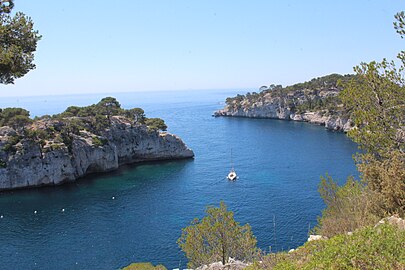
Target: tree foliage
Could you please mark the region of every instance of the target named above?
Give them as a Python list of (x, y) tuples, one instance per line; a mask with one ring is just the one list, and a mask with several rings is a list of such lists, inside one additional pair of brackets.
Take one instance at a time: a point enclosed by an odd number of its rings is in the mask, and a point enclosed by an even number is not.
[(10, 13), (14, 6), (14, 1), (12, 0), (0, 0), (0, 15), (4, 13)]
[[(389, 62), (385, 59), (381, 62), (362, 63), (354, 69), (358, 76), (358, 80), (352, 80), (345, 85), (345, 89), (341, 94), (341, 99), (350, 112), (356, 128), (350, 131), (348, 135), (366, 151), (356, 156), (356, 161), (363, 183), (367, 184), (368, 188), (375, 192), (383, 210), (384, 214), (405, 214), (405, 94), (405, 52), (403, 51), (398, 54), (399, 69), (394, 61)], [(404, 37), (404, 12), (396, 13), (394, 25), (397, 32)]]
[(126, 111), (126, 116), (134, 120), (134, 122), (138, 122), (142, 124), (145, 122), (146, 117), (143, 109), (139, 108), (134, 108)]
[(405, 15), (404, 11), (400, 11), (402, 12), (398, 12), (395, 16), (396, 21), (394, 23), (394, 27), (399, 35), (400, 35), (402, 39), (405, 35)]
[(392, 150), (399, 150), (403, 151), (405, 146), (405, 94), (404, 79), (401, 73), (403, 67), (397, 70), (393, 62), (389, 62), (385, 59), (380, 63), (375, 62), (367, 63), (363, 63), (359, 66), (355, 67), (355, 71), (359, 75), (358, 79), (349, 81), (341, 94), (341, 98), (345, 106), (349, 111), (356, 127), (349, 132), (349, 136), (362, 148), (368, 152), (378, 158), (386, 157)]
[(165, 131), (167, 129), (167, 125), (165, 123), (163, 119), (157, 118), (146, 118), (144, 122), (148, 127), (151, 130), (155, 131), (160, 130)]
[(32, 121), (29, 117), (30, 115), (28, 111), (24, 109), (20, 108), (7, 108), (3, 109), (0, 109), (0, 127), (3, 126), (10, 126), (15, 128), (16, 129), (22, 128), (26, 125), (30, 124)]
[(242, 226), (234, 220), (234, 216), (233, 212), (227, 210), (225, 203), (221, 201), (219, 208), (209, 206), (206, 210), (206, 215), (202, 220), (194, 219), (190, 226), (183, 229), (182, 234), (178, 241), (179, 246), (185, 253), (189, 261), (188, 267), (194, 268), (202, 265), (220, 261), (224, 264), (227, 262), (229, 257), (241, 260), (251, 260), (257, 255), (256, 240), (252, 233), (251, 228), (248, 224)]
[(33, 21), (23, 13), (17, 12), (13, 17), (10, 13), (14, 5), (13, 1), (1, 0), (0, 3), (0, 83), (5, 84), (13, 84), (15, 79), (22, 77), (35, 67), (34, 60), (34, 53), (37, 47), (37, 42), (42, 38), (34, 28)]
[(103, 98), (96, 106), (98, 110), (98, 113), (102, 114), (107, 115), (108, 118), (113, 115), (118, 115), (122, 113), (121, 105), (120, 104), (115, 98), (111, 97), (105, 97), (107, 98)]
[[(394, 61), (389, 62), (385, 59), (381, 62), (362, 63), (354, 69), (357, 76), (343, 83), (344, 89), (339, 95), (355, 126), (348, 134), (364, 151), (356, 155), (355, 159), (358, 169), (361, 174), (361, 182), (349, 179), (346, 184), (340, 187), (330, 178), (321, 180), (320, 191), (327, 207), (323, 212), (316, 229), (317, 233), (329, 236), (353, 230), (372, 223), (378, 219), (388, 215), (397, 214), (404, 217), (405, 211), (405, 81), (404, 75), (405, 67), (405, 52), (401, 51), (397, 56), (401, 66), (397, 68)], [(405, 33), (405, 15), (403, 11), (394, 16), (398, 20), (394, 24), (396, 31), (403, 37)]]
[(405, 155), (399, 151), (392, 151), (388, 157), (382, 160), (376, 159), (368, 153), (360, 156), (358, 164), (358, 168), (362, 175), (363, 182), (367, 184), (367, 186), (370, 190), (374, 191), (373, 198), (377, 203), (382, 212), (380, 216), (385, 216), (394, 214), (398, 214), (401, 216), (405, 216)]

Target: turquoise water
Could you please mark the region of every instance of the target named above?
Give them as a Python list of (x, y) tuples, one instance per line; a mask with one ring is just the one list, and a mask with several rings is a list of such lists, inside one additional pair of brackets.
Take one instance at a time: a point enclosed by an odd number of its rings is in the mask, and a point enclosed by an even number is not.
[[(169, 268), (185, 267), (186, 260), (177, 246), (176, 241), (184, 227), (195, 217), (203, 216), (206, 205), (217, 204), (223, 199), (235, 213), (235, 218), (242, 223), (250, 223), (261, 249), (287, 250), (302, 244), (306, 240), (309, 226), (313, 226), (323, 207), (323, 203), (317, 192), (319, 177), (327, 172), (342, 182), (349, 175), (357, 173), (351, 157), (356, 151), (356, 146), (344, 134), (327, 131), (322, 127), (288, 121), (238, 118), (212, 118), (212, 112), (222, 107), (221, 101), (238, 91), (198, 91), (191, 92), (128, 93), (114, 94), (124, 107), (143, 107), (149, 117), (164, 117), (169, 127), (169, 131), (178, 135), (194, 150), (196, 156), (194, 160), (145, 164), (125, 167), (115, 172), (104, 175), (93, 175), (70, 185), (0, 193), (0, 254), (1, 269), (115, 269), (137, 261), (149, 261), (153, 263), (162, 263)], [(97, 102), (103, 95), (85, 95), (24, 98), (2, 98), (0, 106), (25, 106), (35, 115), (58, 113), (68, 105), (84, 105)], [(236, 170), (241, 178), (235, 182), (228, 182), (225, 177), (229, 170), (231, 147)]]

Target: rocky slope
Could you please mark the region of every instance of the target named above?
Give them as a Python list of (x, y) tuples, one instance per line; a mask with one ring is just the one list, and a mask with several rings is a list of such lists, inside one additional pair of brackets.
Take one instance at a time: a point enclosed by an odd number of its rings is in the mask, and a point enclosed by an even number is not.
[[(73, 181), (89, 173), (110, 171), (116, 169), (121, 165), (131, 163), (146, 161), (165, 160), (190, 158), (194, 156), (193, 151), (188, 148), (180, 138), (168, 133), (149, 128), (143, 124), (137, 123), (123, 116), (111, 116), (108, 126), (96, 133), (88, 128), (82, 128), (67, 135), (57, 128), (65, 124), (62, 120), (47, 119), (36, 121), (23, 132), (15, 128), (7, 126), (0, 127), (0, 190), (46, 185), (54, 185)], [(45, 130), (48, 132), (45, 140), (38, 138), (38, 133)], [(78, 117), (72, 117), (68, 120), (76, 119)]]
[(239, 95), (235, 97), (227, 99), (225, 108), (214, 113), (214, 116), (246, 117), (255, 118), (266, 118), (309, 122), (313, 124), (324, 125), (327, 129), (346, 132), (351, 129), (353, 125), (348, 115), (341, 106), (338, 95), (342, 88), (338, 86), (338, 80), (346, 81), (354, 77), (350, 75), (341, 76), (343, 75), (332, 74), (321, 78), (314, 79), (308, 82), (286, 87), (272, 85), (269, 87), (261, 87), (262, 91), (259, 93), (249, 93), (245, 95)]

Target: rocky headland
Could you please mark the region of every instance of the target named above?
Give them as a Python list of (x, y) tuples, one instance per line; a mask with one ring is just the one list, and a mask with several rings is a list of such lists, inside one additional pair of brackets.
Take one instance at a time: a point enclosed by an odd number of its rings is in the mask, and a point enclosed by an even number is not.
[(32, 120), (27, 117), (27, 112), (22, 109), (15, 113), (16, 108), (11, 108), (0, 111), (0, 139), (0, 190), (5, 190), (46, 185), (55, 185), (74, 181), (90, 173), (112, 171), (125, 164), (148, 161), (166, 160), (192, 158), (194, 154), (179, 137), (163, 131), (166, 127), (162, 119), (147, 119), (141, 109), (123, 110), (114, 99), (104, 102), (86, 107), (69, 107), (64, 113), (53, 116), (46, 116)]
[(302, 121), (324, 126), (330, 130), (347, 132), (354, 126), (350, 118), (348, 112), (344, 110), (339, 98), (339, 92), (343, 90), (338, 81), (346, 82), (354, 77), (353, 75), (343, 75), (333, 74), (323, 77), (314, 79), (308, 82), (296, 84), (291, 86), (283, 87), (279, 85), (262, 86), (259, 93), (254, 92), (226, 99), (226, 104), (225, 108), (214, 112), (214, 116), (244, 117), (255, 118), (263, 118)]

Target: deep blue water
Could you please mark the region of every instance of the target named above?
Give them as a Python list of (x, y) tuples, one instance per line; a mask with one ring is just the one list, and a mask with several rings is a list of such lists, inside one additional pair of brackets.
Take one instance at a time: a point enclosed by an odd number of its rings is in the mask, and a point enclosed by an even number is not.
[[(127, 167), (106, 175), (93, 175), (71, 185), (0, 193), (0, 260), (1, 269), (116, 269), (134, 262), (149, 261), (155, 264), (162, 263), (169, 268), (185, 267), (186, 261), (176, 243), (181, 231), (195, 217), (202, 217), (206, 206), (210, 204), (218, 205), (222, 199), (235, 214), (235, 218), (242, 223), (249, 223), (261, 249), (286, 250), (302, 244), (307, 238), (308, 228), (314, 226), (324, 204), (316, 191), (320, 176), (327, 172), (341, 182), (349, 175), (358, 175), (351, 156), (357, 151), (356, 146), (344, 134), (327, 131), (322, 127), (289, 121), (239, 118), (211, 118), (212, 111), (222, 107), (221, 102), (238, 91), (200, 91), (192, 92), (124, 93), (115, 95), (124, 107), (144, 107), (147, 116), (164, 118), (169, 127), (169, 131), (178, 135), (194, 150), (196, 157), (192, 160), (151, 163)], [(24, 98), (1, 98), (0, 107), (19, 106), (27, 108), (35, 115), (58, 113), (69, 105), (85, 105), (97, 102), (103, 95), (83, 95)], [(228, 182), (225, 177), (230, 167), (230, 152), (232, 147), (236, 172), (241, 176), (237, 182)]]

